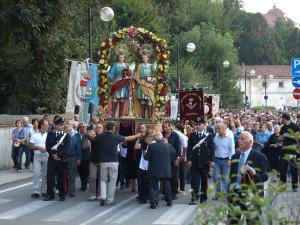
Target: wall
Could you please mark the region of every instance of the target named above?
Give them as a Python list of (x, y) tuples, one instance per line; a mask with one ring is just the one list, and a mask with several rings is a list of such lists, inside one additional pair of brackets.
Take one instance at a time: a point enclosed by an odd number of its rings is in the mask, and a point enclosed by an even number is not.
[(9, 168), (13, 166), (13, 163), (11, 157), (11, 145), (12, 147), (11, 135), (13, 128), (14, 127), (0, 127), (0, 169), (4, 169)]
[[(273, 106), (277, 108), (283, 108), (283, 106), (297, 106), (297, 101), (293, 97), (292, 93), (294, 88), (290, 78), (281, 78), (277, 77), (273, 79), (267, 79), (267, 92), (268, 100), (267, 102), (268, 106)], [(265, 96), (265, 89), (262, 84), (264, 81), (264, 79), (250, 78), (252, 79), (247, 79), (247, 90), (246, 90), (248, 98), (248, 103), (250, 103), (251, 107), (258, 106), (265, 106), (264, 94)], [(245, 87), (244, 83), (244, 79), (240, 79), (240, 84), (241, 92), (244, 92)], [(283, 82), (284, 87), (279, 87), (279, 82)]]

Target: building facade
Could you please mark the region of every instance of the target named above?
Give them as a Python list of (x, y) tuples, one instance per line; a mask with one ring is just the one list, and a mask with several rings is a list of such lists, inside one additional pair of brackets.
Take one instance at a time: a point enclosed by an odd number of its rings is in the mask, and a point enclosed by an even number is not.
[[(293, 94), (294, 86), (292, 85), (292, 81), (291, 70), (290, 65), (249, 65), (241, 67), (240, 75), (240, 84), (241, 92), (246, 93), (247, 107), (264, 106), (273, 106), (277, 108), (277, 109), (291, 106), (293, 107), (297, 106), (297, 100), (293, 99)], [(246, 89), (244, 88), (246, 83)]]

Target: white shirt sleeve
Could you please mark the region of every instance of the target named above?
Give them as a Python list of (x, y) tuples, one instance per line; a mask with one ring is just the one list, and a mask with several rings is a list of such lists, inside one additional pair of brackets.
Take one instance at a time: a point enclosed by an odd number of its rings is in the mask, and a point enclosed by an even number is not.
[(35, 133), (33, 133), (30, 138), (30, 141), (28, 141), (32, 144), (35, 144), (35, 137), (36, 137)]

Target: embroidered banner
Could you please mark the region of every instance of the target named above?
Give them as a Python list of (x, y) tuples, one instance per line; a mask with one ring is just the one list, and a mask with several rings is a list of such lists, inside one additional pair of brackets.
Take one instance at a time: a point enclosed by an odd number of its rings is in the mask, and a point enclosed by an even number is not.
[(195, 121), (196, 117), (200, 116), (204, 117), (204, 107), (203, 90), (201, 89), (199, 90), (181, 90), (179, 91), (180, 111), (180, 121), (184, 121), (188, 120), (191, 121)]

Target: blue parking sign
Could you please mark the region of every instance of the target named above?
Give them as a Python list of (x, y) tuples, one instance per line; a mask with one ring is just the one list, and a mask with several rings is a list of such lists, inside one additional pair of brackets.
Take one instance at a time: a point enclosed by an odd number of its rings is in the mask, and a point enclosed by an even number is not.
[(300, 58), (292, 58), (291, 61), (291, 68), (292, 76), (300, 76)]

